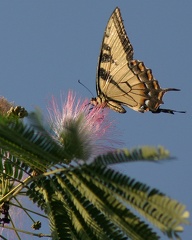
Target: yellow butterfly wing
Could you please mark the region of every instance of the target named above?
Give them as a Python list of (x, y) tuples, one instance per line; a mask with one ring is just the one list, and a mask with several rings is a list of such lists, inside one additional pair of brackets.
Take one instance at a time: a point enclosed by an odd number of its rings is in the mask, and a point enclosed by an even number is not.
[(150, 69), (146, 68), (142, 61), (133, 60), (133, 48), (129, 40), (124, 27), (123, 22), (119, 8), (116, 8), (112, 14), (107, 24), (104, 35), (100, 54), (98, 64), (96, 84), (96, 88), (98, 97), (92, 99), (91, 103), (95, 105), (102, 105), (103, 107), (107, 106), (116, 111), (122, 113), (126, 112), (122, 105), (128, 106), (129, 107), (136, 111), (143, 112), (148, 111), (157, 112), (166, 112), (173, 113), (175, 110), (163, 109), (159, 109), (159, 105), (163, 103), (162, 98), (165, 92), (170, 91), (180, 91), (177, 89), (171, 88), (161, 89), (157, 80), (155, 80)]

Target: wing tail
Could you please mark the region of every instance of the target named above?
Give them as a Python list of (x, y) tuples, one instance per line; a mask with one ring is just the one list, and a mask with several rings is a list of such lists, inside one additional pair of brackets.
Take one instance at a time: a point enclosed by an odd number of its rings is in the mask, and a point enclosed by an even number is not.
[(165, 91), (163, 92), (174, 91), (180, 91), (180, 89), (172, 88), (167, 88), (163, 90)]
[(186, 111), (180, 111), (169, 109), (165, 109), (159, 108), (155, 111), (150, 111), (153, 113), (162, 113), (160, 112), (172, 114), (177, 113), (186, 113)]

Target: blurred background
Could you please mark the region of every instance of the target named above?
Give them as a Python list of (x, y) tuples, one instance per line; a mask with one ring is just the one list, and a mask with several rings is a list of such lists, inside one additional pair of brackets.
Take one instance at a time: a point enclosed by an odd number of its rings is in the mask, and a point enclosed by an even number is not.
[[(116, 121), (118, 130), (122, 134), (116, 137), (121, 139), (124, 143), (123, 147), (130, 148), (145, 145), (162, 145), (167, 148), (176, 159), (163, 162), (159, 164), (139, 162), (119, 165), (115, 168), (135, 179), (158, 189), (167, 195), (186, 205), (188, 210), (192, 213), (192, 128), (191, 124), (192, 114), (191, 102), (192, 98), (192, 70), (191, 63), (192, 49), (191, 45), (192, 33), (191, 25), (192, 21), (192, 2), (188, 1), (183, 2), (178, 0), (172, 1), (141, 1), (112, 1), (108, 0), (102, 1), (56, 1), (46, 0), (36, 1), (23, 0), (19, 1), (0, 1), (0, 8), (0, 94), (16, 104), (24, 106), (29, 112), (38, 106), (45, 112), (49, 101), (52, 95), (56, 96), (60, 101), (60, 93), (67, 94), (69, 89), (74, 90), (79, 98), (92, 98), (91, 94), (77, 82), (79, 78), (96, 96), (95, 85), (97, 63), (104, 31), (108, 20), (116, 5), (120, 8), (128, 36), (134, 48), (134, 58), (143, 61), (147, 67), (152, 69), (154, 77), (158, 80), (162, 88), (172, 87), (181, 89), (181, 92), (170, 92), (165, 95), (163, 107), (178, 110), (186, 110), (187, 114), (156, 114), (148, 113), (142, 114), (127, 108), (127, 114), (120, 114), (110, 111), (110, 117)], [(181, 234), (181, 238), (186, 240), (191, 239), (192, 231), (190, 226), (185, 227), (185, 231)], [(44, 223), (45, 228), (40, 231), (48, 234), (48, 229)], [(21, 239), (36, 239), (26, 236)]]

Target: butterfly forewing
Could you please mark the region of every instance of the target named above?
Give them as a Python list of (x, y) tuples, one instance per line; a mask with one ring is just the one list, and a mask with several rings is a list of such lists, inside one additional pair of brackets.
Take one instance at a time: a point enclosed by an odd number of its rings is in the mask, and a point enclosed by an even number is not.
[(120, 11), (117, 7), (110, 18), (106, 28), (102, 44), (101, 51), (99, 59), (97, 81), (97, 90), (98, 96), (104, 96), (106, 99), (106, 101), (114, 101), (119, 104), (123, 104), (128, 106), (138, 111), (139, 109), (144, 103), (146, 99), (146, 94), (144, 93), (146, 88), (145, 86), (132, 71), (129, 67), (129, 63), (133, 58), (133, 48), (128, 38), (124, 27), (123, 22)]
[[(110, 78), (111, 75), (115, 73), (118, 75), (118, 71), (122, 68), (122, 64), (127, 65), (127, 58), (132, 59), (133, 57), (133, 49), (131, 44), (128, 38), (125, 30), (123, 25), (122, 18), (120, 12), (118, 8), (116, 8), (114, 12), (112, 14), (108, 22), (104, 35), (99, 58), (97, 77), (97, 93), (100, 94), (100, 92), (104, 93), (106, 92), (111, 79)], [(121, 44), (118, 43), (121, 41)]]

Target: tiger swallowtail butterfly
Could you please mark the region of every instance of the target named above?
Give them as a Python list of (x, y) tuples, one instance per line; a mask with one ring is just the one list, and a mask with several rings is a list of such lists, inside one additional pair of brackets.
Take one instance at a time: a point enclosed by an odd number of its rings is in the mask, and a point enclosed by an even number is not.
[(125, 113), (126, 111), (122, 105), (129, 107), (134, 110), (143, 113), (150, 110), (153, 113), (158, 113), (163, 112), (173, 114), (176, 112), (185, 113), (182, 111), (177, 111), (169, 109), (161, 109), (159, 106), (163, 103), (162, 99), (164, 94), (169, 91), (180, 91), (179, 89), (169, 88), (161, 89), (157, 80), (153, 77), (152, 70), (145, 67), (144, 63), (138, 60), (133, 60), (133, 48), (126, 33), (119, 8), (116, 8), (112, 14), (107, 24), (102, 43), (98, 64), (96, 82), (97, 97), (91, 99), (91, 104), (97, 106), (108, 107), (111, 109), (120, 113)]

